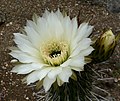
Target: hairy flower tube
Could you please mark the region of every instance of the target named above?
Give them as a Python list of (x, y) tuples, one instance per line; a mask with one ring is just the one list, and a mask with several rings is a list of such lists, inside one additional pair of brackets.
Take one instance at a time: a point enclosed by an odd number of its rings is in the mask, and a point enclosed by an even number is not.
[(34, 82), (38, 81), (42, 81), (42, 84), (46, 92), (47, 91), (48, 91), (53, 83), (56, 82), (60, 86), (65, 82), (69, 82), (69, 78), (74, 74), (74, 71), (83, 71), (84, 69), (84, 65), (88, 62), (84, 60), (86, 56), (87, 56), (94, 50), (92, 46), (90, 46), (91, 44), (91, 39), (87, 37), (91, 34), (93, 28), (94, 27), (87, 24), (89, 23), (83, 23), (79, 26), (78, 26), (76, 17), (72, 19), (68, 16), (67, 15), (63, 16), (63, 14), (58, 10), (55, 12), (50, 12), (46, 10), (42, 17), (37, 16), (37, 15), (33, 16), (33, 20), (28, 20), (26, 25), (24, 28), (24, 32), (26, 32), (22, 34), (20, 33), (14, 33), (14, 41), (16, 44), (18, 46), (12, 49), (10, 55), (17, 59), (20, 63), (13, 68), (12, 71), (13, 72), (20, 74), (28, 74), (24, 79), (24, 81), (28, 84), (34, 83)]

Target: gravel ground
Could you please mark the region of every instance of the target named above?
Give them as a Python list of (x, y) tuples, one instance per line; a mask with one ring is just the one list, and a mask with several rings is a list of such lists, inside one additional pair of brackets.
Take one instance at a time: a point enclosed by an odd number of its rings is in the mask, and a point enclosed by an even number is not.
[[(21, 28), (25, 25), (27, 19), (31, 19), (33, 14), (35, 13), (41, 16), (45, 9), (50, 10), (56, 11), (59, 7), (61, 9), (59, 10), (64, 10), (72, 17), (77, 16), (79, 21), (79, 23), (89, 20), (91, 25), (94, 25), (93, 35), (98, 35), (105, 29), (112, 29), (115, 34), (120, 31), (120, 0), (68, 0), (0, 0), (0, 101), (36, 101), (37, 97), (33, 85), (32, 87), (29, 87), (24, 84), (22, 84), (21, 79), (24, 76), (14, 74), (9, 71), (12, 69), (12, 65), (10, 62), (12, 58), (8, 54), (10, 51), (9, 52), (8, 48), (15, 45), (13, 41), (13, 32), (19, 32)], [(112, 70), (112, 74), (109, 76), (117, 78), (117, 80), (113, 87), (108, 87), (107, 85), (103, 85), (106, 86), (102, 88), (104, 88), (111, 93), (114, 98), (116, 98), (116, 101), (120, 101), (120, 73), (120, 45), (120, 41), (117, 47), (114, 54), (108, 62), (107, 64), (101, 64), (97, 65), (98, 69), (103, 68), (109, 68)]]

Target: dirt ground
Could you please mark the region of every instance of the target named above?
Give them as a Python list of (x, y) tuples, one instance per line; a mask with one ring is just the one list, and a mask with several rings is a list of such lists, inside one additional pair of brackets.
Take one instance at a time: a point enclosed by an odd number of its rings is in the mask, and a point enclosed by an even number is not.
[[(61, 9), (59, 10), (64, 10), (72, 17), (77, 16), (79, 21), (79, 22), (83, 22), (89, 19), (91, 25), (94, 25), (93, 35), (97, 35), (101, 34), (102, 30), (107, 29), (112, 29), (112, 30), (116, 35), (120, 30), (120, 4), (119, 0), (108, 0), (0, 0), (0, 101), (38, 101), (37, 99), (36, 92), (34, 89), (34, 85), (31, 87), (24, 84), (22, 84), (21, 79), (25, 76), (21, 75), (17, 75), (13, 73), (10, 72), (13, 66), (10, 62), (12, 58), (8, 53), (10, 52), (8, 48), (15, 45), (13, 41), (13, 33), (16, 32), (20, 32), (20, 30), (24, 25), (25, 27), (26, 21), (27, 19), (31, 19), (33, 14), (35, 13), (41, 16), (45, 10), (45, 9), (50, 10), (56, 11), (59, 7)], [(104, 69), (108, 69), (111, 71), (107, 71), (107, 78), (112, 78), (113, 82), (109, 80), (109, 82), (104, 79), (105, 81), (106, 82), (102, 83), (102, 88), (106, 89), (107, 91), (111, 93), (112, 97), (113, 97), (117, 100), (114, 101), (120, 101), (120, 42), (119, 42), (112, 57), (105, 63), (103, 63), (96, 65), (96, 66), (98, 70)]]

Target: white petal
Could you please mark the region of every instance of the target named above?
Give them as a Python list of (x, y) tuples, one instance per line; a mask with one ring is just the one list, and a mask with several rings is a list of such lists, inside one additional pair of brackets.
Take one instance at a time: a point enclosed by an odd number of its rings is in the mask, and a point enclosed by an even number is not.
[(56, 14), (55, 14), (52, 12), (51, 12), (48, 17), (49, 18), (47, 18), (48, 30), (50, 34), (50, 36), (53, 36), (51, 37), (55, 36), (55, 38), (60, 39), (61, 35), (62, 37), (63, 31), (63, 27), (59, 19)]
[(27, 20), (27, 22), (26, 26), (32, 27), (32, 28), (36, 29), (37, 26), (36, 26), (35, 22), (31, 21), (32, 20)]
[(79, 40), (83, 39), (81, 38), (86, 34), (87, 26), (88, 28), (88, 23), (84, 23), (80, 24), (80, 25), (78, 29), (77, 33), (75, 37)]
[(91, 42), (91, 39), (89, 38), (85, 38), (79, 42), (77, 46), (76, 44), (76, 47), (72, 47), (71, 45), (72, 49), (71, 50), (72, 52), (70, 57), (71, 57), (75, 56), (79, 54), (81, 50), (85, 50), (86, 49), (90, 46)]
[(76, 36), (78, 26), (77, 22), (77, 18), (76, 17), (72, 19), (72, 40), (74, 40), (75, 34)]
[(94, 48), (90, 46), (86, 49), (81, 51), (81, 52), (77, 55), (81, 57), (82, 56), (88, 56), (94, 49)]
[(69, 65), (71, 66), (80, 67), (84, 66), (85, 62), (84, 61), (84, 57), (80, 57), (76, 56), (78, 57), (73, 57), (71, 60), (70, 64)]
[(83, 71), (84, 64), (85, 64), (84, 60), (84, 56), (80, 57), (82, 56), (75, 56), (77, 57), (73, 57), (69, 59), (61, 65), (61, 66), (65, 68), (69, 66), (70, 66), (71, 69), (78, 71)]
[(84, 66), (82, 67), (78, 67), (72, 66), (74, 67), (69, 67), (72, 69), (76, 71), (84, 71)]
[(19, 50), (12, 50), (11, 54), (10, 52), (9, 54), (20, 61), (20, 62), (24, 63), (28, 63), (37, 62), (37, 63), (41, 62), (38, 56), (38, 58), (37, 58), (30, 55), (26, 53)]
[(69, 43), (71, 41), (72, 33), (72, 24), (69, 16), (66, 16), (63, 20), (63, 26), (65, 35), (64, 33), (65, 40), (66, 39), (67, 39)]
[(93, 26), (88, 25), (88, 23), (83, 23), (79, 26), (76, 36), (73, 38), (74, 40), (72, 44), (74, 44), (72, 46), (76, 44), (81, 40), (84, 38), (88, 37), (91, 33), (92, 32)]
[(38, 75), (37, 75), (40, 80), (41, 80), (54, 68), (50, 67), (47, 67), (45, 68), (40, 71), (39, 71)]
[(92, 32), (93, 28), (95, 27), (90, 25), (89, 25), (87, 30), (86, 31), (86, 35), (85, 33), (84, 38), (88, 37)]
[(20, 64), (22, 65), (17, 65), (10, 71), (13, 72), (20, 74), (27, 74), (33, 71), (33, 70), (37, 70), (41, 69), (42, 65), (38, 64), (40, 65), (32, 64)]
[[(37, 24), (37, 31), (42, 37), (42, 39), (44, 35), (46, 35), (46, 32), (49, 36), (48, 30), (47, 32), (48, 27), (47, 20), (45, 18), (41, 17), (39, 17)], [(44, 25), (44, 26), (43, 27), (43, 25)], [(44, 33), (44, 34), (43, 35), (43, 33)], [(48, 36), (46, 36), (46, 37), (47, 37)]]
[(50, 12), (48, 10), (44, 10), (46, 11), (44, 12), (42, 17), (47, 18), (49, 16)]
[(37, 81), (38, 80), (40, 79), (37, 77), (39, 70), (37, 71), (35, 71), (29, 74), (26, 79), (28, 81), (26, 81), (28, 85), (31, 83), (33, 83)]
[(39, 16), (38, 15), (34, 13), (32, 17), (32, 19), (34, 23), (34, 24), (38, 24), (37, 23)]
[(64, 62), (64, 63), (59, 66), (64, 67), (70, 66), (69, 65), (71, 61), (71, 59), (68, 59), (68, 60)]
[(63, 16), (58, 7), (58, 10), (56, 12), (57, 17), (60, 19), (61, 22), (63, 20)]
[(37, 24), (36, 32), (39, 33), (40, 37), (39, 42), (39, 46), (43, 44), (40, 44), (50, 40), (52, 37), (53, 39), (54, 32), (52, 36), (50, 35), (52, 34), (49, 29), (50, 29), (48, 24), (47, 19), (43, 18), (44, 17), (39, 17)]
[(39, 46), (40, 42), (42, 39), (39, 33), (36, 32), (32, 27), (26, 26), (25, 28), (25, 32), (26, 31), (29, 38), (32, 43), (35, 47), (39, 49)]
[[(17, 45), (21, 51), (22, 50), (24, 52), (26, 52), (34, 56), (38, 56), (39, 52), (32, 44), (27, 37), (27, 36), (24, 35), (19, 33), (14, 33), (15, 39), (14, 40)], [(33, 55), (33, 53), (34, 53), (34, 54)]]
[(46, 93), (49, 89), (50, 89), (51, 85), (55, 82), (56, 78), (50, 79), (50, 78), (46, 76), (44, 80), (43, 81), (43, 86), (45, 90)]
[(48, 77), (52, 79), (53, 78), (55, 78), (60, 72), (61, 74), (62, 68), (63, 67), (55, 67), (55, 68), (51, 70), (48, 74)]
[(66, 67), (64, 67), (61, 73), (58, 75), (60, 79), (64, 82), (68, 82), (69, 78), (72, 74), (72, 72), (70, 68)]

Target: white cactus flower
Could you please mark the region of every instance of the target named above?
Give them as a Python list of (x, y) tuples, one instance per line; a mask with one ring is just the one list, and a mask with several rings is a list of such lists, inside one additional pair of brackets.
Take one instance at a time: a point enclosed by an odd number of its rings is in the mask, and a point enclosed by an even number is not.
[(91, 42), (91, 39), (87, 37), (91, 34), (93, 28), (94, 27), (87, 24), (89, 23), (82, 23), (78, 28), (76, 17), (72, 19), (71, 20), (69, 16), (63, 16), (61, 12), (58, 10), (55, 12), (50, 12), (46, 10), (42, 17), (35, 16), (33, 17), (33, 21), (29, 20), (28, 19), (27, 24), (24, 28), (24, 32), (25, 30), (26, 34), (16, 33), (14, 33), (15, 38), (14, 41), (17, 45), (17, 47), (11, 51), (10, 55), (17, 59), (18, 59), (21, 64), (16, 65), (11, 71), (20, 74), (28, 74), (28, 75), (25, 79), (27, 84), (33, 83), (37, 81), (42, 80), (45, 91), (48, 91), (53, 83), (56, 81), (60, 87), (64, 82), (69, 82), (69, 79), (74, 71), (83, 71), (84, 69), (84, 65), (86, 64), (85, 60), (85, 56), (88, 56), (93, 50), (94, 49), (90, 46)]

